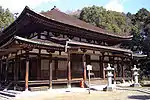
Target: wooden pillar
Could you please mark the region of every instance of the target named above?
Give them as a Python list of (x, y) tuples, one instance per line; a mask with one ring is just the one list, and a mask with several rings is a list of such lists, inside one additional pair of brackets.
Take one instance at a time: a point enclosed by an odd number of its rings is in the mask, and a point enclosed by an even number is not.
[(116, 84), (116, 70), (115, 61), (115, 57), (113, 55), (113, 61), (114, 73), (114, 84)]
[(104, 56), (105, 58), (104, 53), (102, 53), (102, 63), (103, 75), (103, 79), (107, 78), (105, 77), (106, 75), (105, 76), (104, 64)]
[(21, 54), (19, 56), (19, 77), (18, 77), (20, 81), (22, 78), (22, 60), (21, 59), (22, 55), (22, 51), (21, 49)]
[(7, 81), (8, 77), (8, 65), (9, 61), (8, 60), (8, 55), (6, 58), (5, 66), (6, 64), (5, 69), (5, 81)]
[(103, 57), (101, 56), (99, 56), (99, 63), (100, 71), (99, 69), (100, 78), (104, 77), (103, 76), (103, 61), (102, 63)]
[(133, 84), (134, 80), (133, 82), (134, 78), (133, 80), (134, 76), (133, 78), (133, 73), (132, 69), (134, 68), (134, 61), (132, 57), (130, 59), (131, 64), (130, 62), (131, 66), (130, 68), (131, 72), (131, 81)]
[(14, 64), (14, 90), (16, 90), (18, 78), (19, 67), (18, 63), (19, 61), (19, 57), (17, 55), (17, 53), (16, 53), (14, 61), (15, 61)]
[(20, 69), (21, 65), (21, 58), (19, 54), (18, 61), (18, 71), (17, 69), (18, 75), (18, 79), (16, 80), (20, 80), (20, 71), (21, 67)]
[(67, 64), (68, 62), (67, 67), (67, 69), (68, 73), (67, 71), (68, 75), (68, 83), (67, 87), (70, 88), (71, 88), (71, 63), (70, 59), (71, 61), (70, 56), (70, 51), (68, 51), (68, 55)]
[(3, 59), (1, 57), (1, 81), (5, 80), (4, 79), (4, 77), (3, 74), (4, 74), (3, 71), (4, 73), (3, 68)]
[(121, 67), (122, 65), (122, 79), (124, 83), (125, 81), (125, 77), (124, 64), (124, 58), (122, 58)]
[[(0, 82), (2, 79), (2, 75), (1, 77), (2, 73), (2, 59), (0, 59)], [(1, 83), (0, 86), (1, 88)]]
[(55, 79), (59, 78), (58, 77), (58, 59), (55, 59), (54, 65), (55, 67), (55, 74), (54, 72), (55, 76)]
[(37, 59), (37, 78), (38, 80), (41, 79), (41, 49), (39, 49), (39, 51)]
[(52, 54), (50, 52), (49, 63), (49, 89), (52, 89)]
[(14, 90), (16, 90), (16, 65), (17, 61), (16, 58), (12, 61), (14, 61), (13, 66), (14, 78)]
[(85, 83), (87, 77), (86, 76), (86, 57), (85, 52), (82, 57), (83, 63), (83, 79)]
[(29, 75), (29, 51), (26, 51), (26, 66), (25, 79), (25, 91), (28, 91), (28, 87)]

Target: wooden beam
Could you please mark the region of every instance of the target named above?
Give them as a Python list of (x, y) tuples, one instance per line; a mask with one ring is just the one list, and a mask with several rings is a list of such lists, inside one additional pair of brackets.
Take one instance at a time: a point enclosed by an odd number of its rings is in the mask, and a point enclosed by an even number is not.
[(68, 50), (68, 56), (67, 61), (68, 65), (67, 66), (67, 70), (68, 72), (67, 71), (68, 75), (68, 88), (71, 88), (71, 65), (70, 56), (70, 52)]
[(28, 87), (29, 75), (29, 54), (28, 56), (29, 51), (26, 51), (26, 67), (25, 80), (25, 91), (28, 91)]
[(50, 52), (49, 63), (49, 89), (52, 89), (52, 54)]

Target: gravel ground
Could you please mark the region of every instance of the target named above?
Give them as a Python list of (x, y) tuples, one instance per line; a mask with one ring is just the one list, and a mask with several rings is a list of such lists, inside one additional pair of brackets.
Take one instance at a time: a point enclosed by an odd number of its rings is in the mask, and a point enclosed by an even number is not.
[(124, 88), (122, 89), (116, 90), (111, 92), (97, 91), (91, 91), (91, 94), (88, 94), (88, 91), (72, 92), (63, 92), (53, 91), (55, 90), (51, 91), (47, 91), (37, 92), (33, 94), (34, 93), (24, 93), (26, 94), (30, 94), (29, 96), (25, 95), (21, 97), (18, 97), (14, 100), (150, 100), (150, 88)]

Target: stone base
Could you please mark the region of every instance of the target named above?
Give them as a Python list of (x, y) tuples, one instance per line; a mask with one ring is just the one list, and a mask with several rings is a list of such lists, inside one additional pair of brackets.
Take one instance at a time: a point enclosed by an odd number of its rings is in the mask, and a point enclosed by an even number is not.
[(131, 87), (142, 87), (139, 83), (137, 84), (132, 84)]
[(139, 84), (133, 84), (133, 87), (140, 87), (142, 86), (138, 83)]
[(113, 87), (109, 87), (107, 85), (104, 89), (103, 87), (103, 91), (113, 91)]
[(49, 91), (53, 90), (52, 89), (52, 87), (48, 88)]
[(71, 88), (71, 84), (67, 84), (67, 88)]

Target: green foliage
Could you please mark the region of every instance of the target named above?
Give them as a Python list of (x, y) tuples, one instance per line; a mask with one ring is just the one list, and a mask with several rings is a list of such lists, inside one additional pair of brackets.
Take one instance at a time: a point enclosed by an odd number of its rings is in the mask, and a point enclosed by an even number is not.
[(105, 29), (111, 32), (113, 32), (117, 34), (129, 33), (131, 28), (129, 28), (133, 25), (129, 23), (131, 22), (128, 17), (128, 20), (125, 14), (113, 11), (107, 11), (105, 8), (96, 6), (91, 6), (93, 7), (84, 7), (81, 12), (80, 15), (80, 19), (92, 24)]
[(4, 10), (0, 5), (0, 30), (3, 28), (5, 28), (9, 25), (14, 21), (14, 18), (12, 13), (10, 13), (9, 9)]

